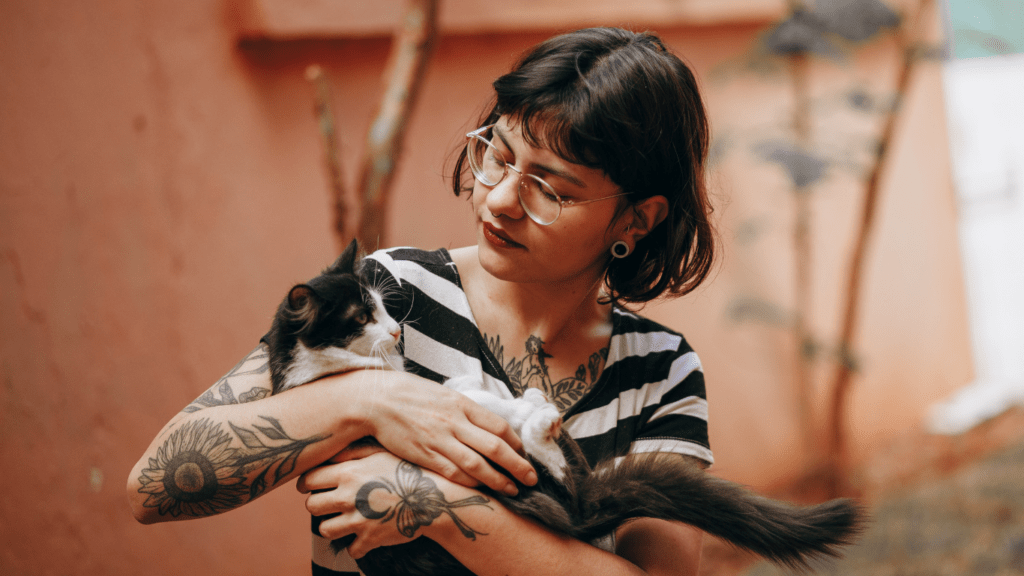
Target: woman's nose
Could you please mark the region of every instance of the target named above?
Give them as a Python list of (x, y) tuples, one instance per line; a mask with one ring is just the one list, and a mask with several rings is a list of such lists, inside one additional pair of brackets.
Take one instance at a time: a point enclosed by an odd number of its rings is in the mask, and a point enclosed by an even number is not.
[(520, 203), (518, 191), (522, 176), (519, 172), (511, 168), (502, 180), (487, 192), (486, 203), (487, 209), (495, 216), (506, 216), (512, 219), (521, 219), (525, 214)]

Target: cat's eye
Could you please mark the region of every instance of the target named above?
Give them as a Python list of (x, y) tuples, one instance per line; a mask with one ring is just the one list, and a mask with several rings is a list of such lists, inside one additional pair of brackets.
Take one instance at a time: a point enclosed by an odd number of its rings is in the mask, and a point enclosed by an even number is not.
[(369, 316), (366, 312), (362, 312), (357, 315), (354, 319), (358, 324), (363, 325), (367, 324), (369, 320)]

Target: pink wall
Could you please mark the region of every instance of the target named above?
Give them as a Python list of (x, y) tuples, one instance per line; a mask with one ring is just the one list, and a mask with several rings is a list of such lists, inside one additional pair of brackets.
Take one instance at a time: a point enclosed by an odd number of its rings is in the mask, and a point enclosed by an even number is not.
[[(334, 254), (325, 177), (305, 66), (323, 64), (333, 82), (344, 165), (351, 179), (375, 102), (389, 42), (379, 37), (237, 44), (239, 21), (235, 3), (105, 1), (90, 3), (16, 0), (0, 4), (0, 135), (0, 454), (8, 469), (0, 478), (0, 574), (308, 573), (307, 519), (299, 496), (288, 486), (245, 509), (208, 520), (142, 527), (130, 517), (123, 495), (125, 475), (162, 424), (233, 365), (267, 328), (274, 306), (289, 285), (315, 274)], [(926, 404), (969, 380), (970, 364), (937, 70), (930, 65), (918, 76), (896, 151), (896, 169), (887, 177), (879, 233), (872, 245), (861, 338), (863, 364), (851, 411), (856, 453), (863, 456), (918, 422)], [(792, 343), (779, 328), (728, 320), (730, 302), (750, 293), (788, 305), (786, 184), (777, 168), (754, 161), (746, 147), (735, 145), (722, 156), (714, 181), (726, 249), (716, 280), (687, 299), (649, 308), (648, 312), (683, 331), (703, 355), (712, 409), (712, 437), (721, 474), (761, 487), (792, 477), (798, 448), (788, 384)], [(467, 208), (445, 190), (444, 162), (479, 111), (491, 81), (524, 49), (550, 33), (536, 31), (444, 37), (409, 132), (407, 152), (397, 178), (390, 235), (381, 245), (458, 246), (471, 242)], [(750, 23), (707, 27), (655, 27), (701, 74), (717, 133), (739, 143), (748, 126), (773, 126), (785, 113), (788, 90), (778, 79), (730, 75), (728, 65), (748, 49), (761, 27)], [(815, 323), (825, 335), (835, 331), (838, 303), (832, 295), (843, 274), (859, 190), (855, 177), (837, 171), (817, 197)], [(843, 67), (816, 64), (822, 99), (853, 82), (883, 93), (893, 73), (894, 51), (884, 42)], [(750, 222), (765, 223), (754, 243), (735, 240)], [(862, 120), (839, 118), (836, 125), (870, 131)]]

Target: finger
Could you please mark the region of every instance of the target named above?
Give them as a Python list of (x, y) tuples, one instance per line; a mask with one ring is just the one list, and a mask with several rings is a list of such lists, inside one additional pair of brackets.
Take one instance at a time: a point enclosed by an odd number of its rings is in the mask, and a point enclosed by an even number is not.
[[(452, 444), (450, 457), (464, 472), (479, 482), (494, 490), (513, 496), (517, 494), (518, 490), (513, 481), (498, 471), (480, 454), (466, 445), (457, 442)], [(504, 443), (492, 436), (499, 443)]]
[[(465, 472), (456, 464), (442, 453), (435, 451), (427, 450), (420, 459), (404, 458), (407, 460), (443, 476), (451, 481), (467, 487), (475, 487), (479, 485), (479, 481)], [(452, 445), (467, 450), (464, 446), (456, 442)], [(417, 462), (423, 462), (421, 465)]]
[(353, 559), (358, 560), (362, 558), (370, 550), (364, 550), (364, 543), (366, 539), (357, 536), (347, 548), (348, 553)]
[(347, 548), (350, 556), (354, 559), (358, 560), (364, 556), (374, 548), (368, 544), (369, 539), (367, 537), (356, 535), (354, 540)]
[(301, 493), (306, 494), (310, 493), (314, 489), (309, 486), (307, 479), (307, 475), (310, 473), (308, 472), (299, 477), (296, 483), (295, 487), (297, 491)]
[(323, 520), (318, 528), (321, 536), (328, 539), (334, 540), (354, 533), (355, 526), (358, 521), (354, 514), (343, 514)]
[[(529, 485), (535, 484), (537, 480), (536, 473), (532, 465), (500, 437), (480, 428), (458, 429), (455, 434), (457, 439), (510, 474), (524, 484)], [(477, 475), (464, 467), (462, 468), (485, 484), (494, 489), (499, 489), (492, 485), (491, 481), (497, 481), (496, 475), (508, 482), (506, 477), (500, 474), (488, 464), (486, 468), (480, 469), (490, 480)]]
[(467, 418), (476, 426), (485, 430), (496, 436), (505, 442), (515, 452), (521, 452), (523, 448), (523, 443), (512, 427), (507, 421), (478, 404), (467, 399), (464, 410)]
[(383, 447), (378, 444), (364, 444), (362, 445), (351, 445), (338, 453), (327, 461), (329, 463), (338, 463), (365, 458), (373, 454), (386, 451)]
[(296, 489), (302, 493), (308, 493), (313, 491), (334, 488), (339, 485), (338, 470), (333, 469), (335, 465), (321, 465), (308, 471), (300, 476), (296, 484)]
[(320, 516), (340, 514), (344, 514), (353, 511), (355, 508), (354, 503), (343, 497), (335, 490), (331, 490), (325, 492), (315, 493), (307, 496), (305, 505), (307, 510), (311, 515)]

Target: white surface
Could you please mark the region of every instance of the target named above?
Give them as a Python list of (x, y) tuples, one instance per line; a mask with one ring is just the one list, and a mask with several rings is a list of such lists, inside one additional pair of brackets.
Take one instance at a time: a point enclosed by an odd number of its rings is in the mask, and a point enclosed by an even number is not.
[(1016, 55), (950, 61), (945, 65), (944, 76), (954, 172), (961, 211), (960, 234), (971, 327), (976, 380), (932, 409), (928, 423), (931, 431), (948, 434), (961, 433), (1017, 404), (1024, 404), (1024, 142), (1024, 55)]

